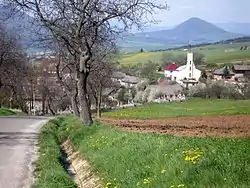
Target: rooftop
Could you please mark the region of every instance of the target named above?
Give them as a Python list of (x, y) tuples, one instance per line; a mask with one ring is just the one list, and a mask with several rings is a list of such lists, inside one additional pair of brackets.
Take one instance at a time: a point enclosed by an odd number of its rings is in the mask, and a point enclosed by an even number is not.
[(114, 72), (112, 75), (113, 78), (122, 79), (126, 76), (126, 74), (122, 72), (120, 72), (116, 71), (118, 72)]
[(126, 83), (136, 84), (140, 82), (141, 81), (138, 77), (126, 75), (122, 80), (122, 81)]
[[(215, 69), (213, 72), (213, 74), (216, 75), (224, 75), (224, 72), (226, 67), (221, 67), (223, 68)], [(234, 72), (233, 71), (229, 69), (229, 75), (234, 75)]]
[(174, 71), (177, 70), (178, 66), (174, 63), (172, 63), (164, 67), (164, 70)]
[(183, 91), (183, 87), (179, 84), (175, 83), (177, 84), (162, 84), (155, 86), (155, 89), (159, 92), (166, 95), (175, 95)]
[(234, 65), (233, 68), (233, 70), (240, 71), (250, 71), (250, 65)]

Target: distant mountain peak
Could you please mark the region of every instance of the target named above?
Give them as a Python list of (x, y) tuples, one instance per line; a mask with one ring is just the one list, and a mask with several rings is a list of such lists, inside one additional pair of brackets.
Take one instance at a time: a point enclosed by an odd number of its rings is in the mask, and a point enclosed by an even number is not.
[(179, 32), (185, 32), (185, 30), (188, 34), (190, 32), (202, 34), (203, 33), (211, 33), (218, 34), (227, 32), (213, 24), (201, 19), (196, 17), (192, 17), (180, 24), (174, 28), (174, 31)]
[(192, 17), (187, 20), (185, 21), (206, 21), (202, 19), (197, 17)]

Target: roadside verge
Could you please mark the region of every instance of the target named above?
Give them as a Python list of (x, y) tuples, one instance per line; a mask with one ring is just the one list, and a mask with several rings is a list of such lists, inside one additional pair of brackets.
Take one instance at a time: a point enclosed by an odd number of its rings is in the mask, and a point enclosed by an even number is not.
[(60, 187), (66, 187), (71, 188), (80, 187), (96, 188), (100, 187), (99, 180), (97, 176), (92, 171), (90, 166), (86, 160), (76, 151), (68, 138), (68, 135), (70, 127), (69, 121), (76, 119), (72, 117), (58, 117), (51, 120), (42, 128), (39, 134), (38, 145), (39, 146), (38, 155), (39, 155), (35, 165), (35, 174), (36, 178), (34, 187), (42, 187), (51, 188)]

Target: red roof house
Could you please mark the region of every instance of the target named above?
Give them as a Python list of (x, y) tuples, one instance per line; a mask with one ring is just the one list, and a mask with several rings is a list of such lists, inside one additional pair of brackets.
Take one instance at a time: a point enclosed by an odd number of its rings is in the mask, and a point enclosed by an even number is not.
[(177, 66), (175, 63), (172, 63), (164, 67), (164, 70), (171, 71), (176, 71), (178, 67)]

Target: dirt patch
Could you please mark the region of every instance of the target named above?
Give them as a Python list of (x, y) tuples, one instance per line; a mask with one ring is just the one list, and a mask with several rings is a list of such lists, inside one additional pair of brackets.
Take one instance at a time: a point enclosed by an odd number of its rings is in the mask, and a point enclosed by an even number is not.
[(139, 132), (154, 133), (169, 134), (178, 135), (193, 136), (204, 137), (208, 136), (215, 137), (250, 137), (250, 115), (230, 115), (232, 116), (226, 115), (228, 116), (210, 116), (188, 117), (182, 117), (159, 119), (122, 119), (106, 118), (104, 117), (99, 120), (103, 123), (118, 126), (124, 129)]
[(74, 175), (74, 180), (79, 188), (98, 188), (102, 187), (100, 183), (99, 179), (92, 171), (91, 167), (88, 163), (80, 154), (80, 153), (75, 151), (70, 141), (68, 140), (62, 144), (62, 148), (63, 148), (67, 155), (67, 159), (70, 163), (71, 164), (70, 167), (73, 168), (75, 174)]

